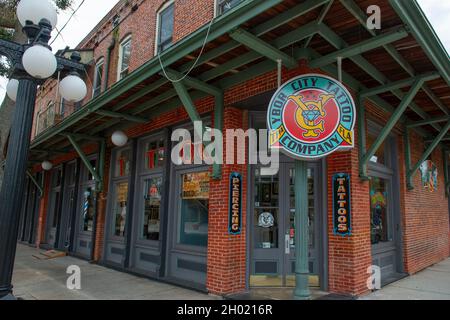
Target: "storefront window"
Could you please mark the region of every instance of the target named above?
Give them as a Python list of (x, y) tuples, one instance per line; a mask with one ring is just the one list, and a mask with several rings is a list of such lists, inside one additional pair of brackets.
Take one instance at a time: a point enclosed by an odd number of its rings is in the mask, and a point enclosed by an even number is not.
[(127, 176), (130, 174), (131, 164), (131, 150), (129, 149), (119, 151), (116, 160), (115, 173), (115, 177), (122, 177)]
[(157, 178), (152, 178), (145, 180), (144, 185), (144, 215), (142, 235), (143, 239), (158, 241), (160, 233), (160, 220), (161, 200), (162, 176)]
[[(385, 157), (386, 143), (386, 139), (383, 143), (378, 149), (374, 155), (370, 160), (373, 163), (381, 164), (386, 166), (387, 165)], [(370, 133), (369, 132), (367, 139), (367, 150), (371, 149), (370, 148), (374, 143), (378, 136), (374, 134)]]
[(153, 169), (162, 167), (164, 165), (165, 153), (164, 140), (162, 139), (160, 140), (154, 141), (147, 143), (145, 155), (145, 167), (148, 171)]
[(115, 236), (121, 237), (125, 237), (125, 229), (127, 210), (128, 187), (128, 183), (126, 182), (124, 183), (120, 183), (116, 186), (115, 205), (115, 225), (114, 232)]
[(60, 196), (60, 192), (55, 192), (54, 198), (53, 209), (53, 216), (52, 227), (55, 228), (56, 228), (59, 220), (59, 217), (61, 210), (59, 210)]
[(94, 191), (92, 187), (88, 187), (84, 190), (83, 195), (83, 206), (82, 211), (83, 231), (89, 232), (93, 231), (94, 205)]
[(255, 227), (255, 247), (258, 248), (265, 249), (278, 248), (279, 208), (279, 175), (267, 176), (261, 175), (260, 169), (256, 169), (255, 174), (255, 216), (254, 218), (256, 222)]
[(182, 192), (181, 207), (179, 219), (180, 223), (178, 242), (181, 244), (205, 247), (207, 246), (208, 233), (208, 217), (209, 195), (210, 172), (199, 172), (195, 173), (182, 174)]
[(372, 177), (370, 180), (370, 195), (371, 217), (371, 240), (372, 244), (377, 244), (382, 242), (386, 242), (390, 241), (389, 237), (388, 222), (389, 217), (388, 208), (388, 181), (384, 179)]

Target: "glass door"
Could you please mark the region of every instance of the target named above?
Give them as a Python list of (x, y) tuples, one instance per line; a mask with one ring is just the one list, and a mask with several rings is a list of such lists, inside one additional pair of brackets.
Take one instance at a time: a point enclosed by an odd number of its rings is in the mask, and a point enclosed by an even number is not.
[[(253, 211), (251, 226), (251, 266), (250, 287), (295, 287), (295, 191), (294, 187), (295, 179), (294, 163), (282, 163), (278, 175), (264, 175), (260, 168), (254, 168)], [(311, 275), (309, 283), (313, 286), (319, 286), (319, 268), (318, 259), (319, 255), (318, 240), (318, 226), (316, 222), (318, 201), (318, 165), (311, 163), (308, 172), (308, 192), (307, 196), (309, 200), (310, 234), (310, 243), (309, 262)]]

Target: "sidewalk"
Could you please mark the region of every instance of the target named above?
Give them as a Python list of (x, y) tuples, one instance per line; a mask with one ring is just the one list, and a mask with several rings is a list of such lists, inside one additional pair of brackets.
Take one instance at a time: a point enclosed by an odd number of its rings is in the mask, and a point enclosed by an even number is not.
[[(14, 293), (17, 298), (28, 300), (146, 300), (198, 300), (217, 299), (215, 297), (167, 284), (138, 277), (110, 269), (78, 259), (71, 257), (63, 257), (50, 260), (40, 260), (32, 256), (39, 256), (39, 250), (18, 244), (13, 279)], [(66, 281), (70, 275), (65, 273), (69, 265), (78, 265), (81, 270), (81, 290), (69, 290), (66, 286)]]
[(416, 274), (391, 284), (367, 296), (361, 298), (361, 300), (450, 300), (450, 258), (444, 261), (426, 269)]

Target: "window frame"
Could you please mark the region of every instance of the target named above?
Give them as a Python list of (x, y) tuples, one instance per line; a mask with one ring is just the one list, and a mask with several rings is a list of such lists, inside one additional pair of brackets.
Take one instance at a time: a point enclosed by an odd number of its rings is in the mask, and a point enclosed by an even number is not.
[[(166, 50), (160, 50), (161, 43), (160, 42), (161, 21), (161, 17), (163, 12), (173, 5), (174, 7), (175, 3), (174, 0), (169, 0), (158, 10), (157, 14), (156, 23), (155, 44), (155, 48), (154, 52), (155, 56), (161, 53)], [(170, 43), (169, 48), (173, 41), (173, 33), (172, 31), (172, 36), (170, 40)], [(174, 13), (172, 22), (174, 26), (175, 19), (175, 15)], [(173, 10), (175, 11), (175, 6)]]
[(119, 49), (119, 54), (117, 68), (117, 81), (119, 81), (125, 78), (127, 76), (122, 76), (123, 72), (125, 71), (129, 71), (130, 64), (129, 66), (129, 63), (126, 69), (122, 69), (123, 58), (123, 49), (128, 42), (130, 46), (130, 60), (131, 58), (132, 40), (132, 36), (131, 34), (127, 36), (120, 42)]
[(214, 3), (214, 13), (215, 13), (214, 17), (217, 17), (223, 15), (227, 13), (237, 6), (241, 4), (244, 1), (242, 0), (237, 0), (239, 1), (236, 5), (232, 6), (229, 10), (224, 11), (222, 8), (223, 2), (227, 1), (225, 0), (215, 0)]
[[(102, 93), (103, 77), (105, 64), (105, 61), (103, 57), (100, 57), (102, 58), (98, 59), (95, 65), (94, 74), (94, 78), (92, 92), (92, 98), (94, 98), (98, 96)], [(102, 70), (101, 75), (98, 74), (98, 70), (99, 66), (102, 66)], [(96, 93), (96, 89), (100, 89), (97, 94)], [(100, 80), (100, 83), (97, 82)]]

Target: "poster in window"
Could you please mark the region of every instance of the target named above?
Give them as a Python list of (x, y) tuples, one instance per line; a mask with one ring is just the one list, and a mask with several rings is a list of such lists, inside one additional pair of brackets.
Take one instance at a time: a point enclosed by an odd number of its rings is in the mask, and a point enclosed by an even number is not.
[(200, 172), (196, 173), (183, 174), (183, 182), (182, 191), (182, 199), (209, 199), (209, 195), (210, 173), (208, 172)]

